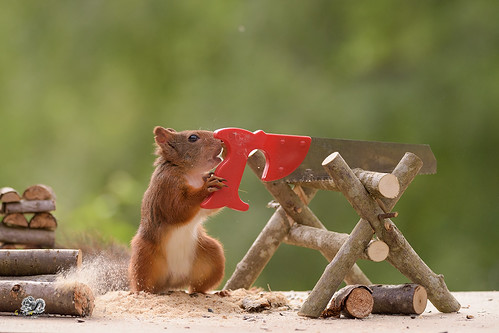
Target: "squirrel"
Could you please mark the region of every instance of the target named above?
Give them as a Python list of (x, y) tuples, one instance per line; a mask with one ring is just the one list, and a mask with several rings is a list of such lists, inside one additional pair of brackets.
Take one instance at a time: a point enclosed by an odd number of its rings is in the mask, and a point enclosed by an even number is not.
[(209, 131), (184, 131), (178, 132), (158, 126), (154, 128), (157, 159), (154, 164), (155, 168), (148, 187), (144, 194), (141, 207), (141, 221), (137, 232), (131, 242), (131, 257), (129, 269), (130, 290), (134, 292), (144, 291), (154, 293), (161, 293), (172, 289), (188, 287), (190, 293), (205, 293), (218, 285), (224, 276), (225, 258), (222, 245), (219, 241), (207, 235), (202, 223), (210, 216), (221, 209), (203, 209), (199, 206), (211, 193), (227, 186), (225, 180), (209, 172), (222, 161), (219, 156), (223, 149), (222, 141), (214, 138), (214, 133)]

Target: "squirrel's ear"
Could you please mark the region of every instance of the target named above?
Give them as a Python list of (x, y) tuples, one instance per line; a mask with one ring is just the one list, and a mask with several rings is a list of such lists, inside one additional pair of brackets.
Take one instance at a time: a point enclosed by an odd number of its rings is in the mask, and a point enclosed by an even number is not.
[(170, 128), (166, 129), (160, 126), (156, 126), (153, 131), (155, 135), (155, 140), (157, 144), (165, 144), (172, 135), (176, 133), (176, 131), (175, 130)]

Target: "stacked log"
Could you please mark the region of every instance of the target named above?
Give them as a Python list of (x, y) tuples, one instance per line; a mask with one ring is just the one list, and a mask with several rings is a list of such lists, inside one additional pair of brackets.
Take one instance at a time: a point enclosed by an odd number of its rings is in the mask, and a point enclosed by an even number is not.
[(51, 212), (55, 210), (55, 195), (53, 190), (48, 186), (39, 184), (28, 187), (21, 196), (14, 188), (6, 187), (0, 188), (0, 213), (2, 217), (0, 225), (0, 248), (8, 249), (25, 248), (53, 248), (55, 241), (55, 230), (57, 227), (57, 221)]
[(43, 300), (45, 305), (43, 314), (56, 314), (78, 316), (91, 316), (94, 306), (94, 296), (92, 290), (85, 284), (72, 281), (58, 281), (56, 273), (72, 268), (81, 268), (81, 250), (57, 249), (37, 249), (27, 250), (18, 249), (14, 250), (0, 250), (0, 313), (16, 313), (20, 310), (25, 299), (30, 297)]

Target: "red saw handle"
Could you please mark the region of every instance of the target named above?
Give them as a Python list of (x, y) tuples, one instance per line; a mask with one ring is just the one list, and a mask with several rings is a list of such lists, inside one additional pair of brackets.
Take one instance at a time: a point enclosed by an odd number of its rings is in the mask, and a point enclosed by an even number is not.
[(201, 205), (202, 208), (209, 209), (221, 208), (225, 206), (236, 210), (244, 211), (248, 210), (249, 205), (241, 200), (238, 194), (238, 190), (249, 154), (256, 149), (262, 150), (266, 158), (265, 168), (262, 175), (262, 180), (267, 181), (272, 181), (285, 177), (293, 172), (303, 161), (309, 149), (311, 142), (311, 138), (306, 136), (298, 136), (274, 134), (268, 134), (260, 130), (253, 132), (237, 128), (223, 128), (215, 131), (214, 136), (224, 142), (226, 151), (226, 157), (215, 170), (215, 175), (225, 179), (228, 186), (212, 193)]

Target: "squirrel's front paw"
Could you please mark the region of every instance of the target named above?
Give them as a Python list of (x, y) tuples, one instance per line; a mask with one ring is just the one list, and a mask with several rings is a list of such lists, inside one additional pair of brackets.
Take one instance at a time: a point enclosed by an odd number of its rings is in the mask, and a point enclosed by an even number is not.
[(208, 192), (214, 192), (219, 190), (224, 187), (228, 187), (229, 186), (222, 182), (226, 181), (226, 179), (216, 176), (213, 174), (209, 174), (205, 181), (205, 185), (206, 187)]

